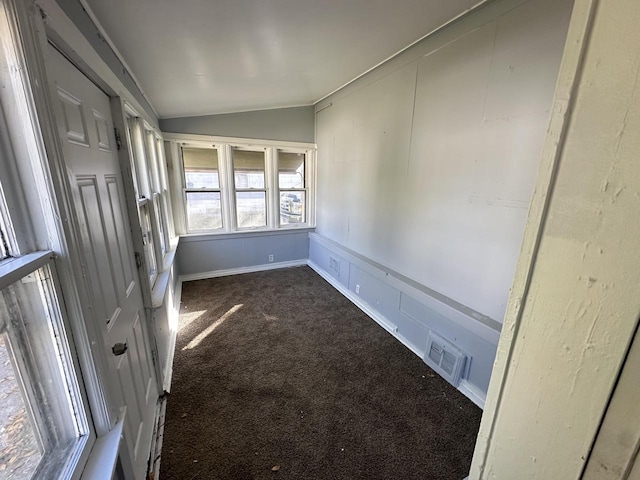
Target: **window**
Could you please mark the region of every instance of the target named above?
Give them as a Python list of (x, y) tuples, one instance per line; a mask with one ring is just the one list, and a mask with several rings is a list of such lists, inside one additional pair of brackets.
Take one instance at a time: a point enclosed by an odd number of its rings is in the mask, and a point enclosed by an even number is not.
[[(166, 142), (169, 159), (169, 170), (172, 174), (172, 188), (182, 191), (180, 196), (175, 197), (176, 231), (184, 233), (220, 233), (300, 228), (313, 226), (313, 178), (315, 155), (314, 146), (305, 144), (277, 144), (272, 141), (261, 147), (260, 141), (249, 141), (242, 143), (218, 137), (222, 141), (213, 144), (197, 135), (164, 134), (171, 139)], [(178, 206), (182, 209), (182, 213), (177, 211)], [(184, 137), (189, 140), (182, 143)]]
[(0, 291), (0, 397), (2, 401), (2, 415), (0, 419), (0, 466), (4, 467), (0, 474), (1, 478), (57, 478), (60, 473), (70, 469), (78, 446), (86, 442), (88, 434), (87, 418), (79, 394), (79, 388), (73, 365), (62, 315), (57, 299), (58, 295), (50, 259), (45, 265), (33, 271)]
[(265, 157), (263, 152), (247, 151), (235, 149), (233, 155), (233, 163), (237, 225), (239, 229), (262, 227), (267, 225), (267, 191), (265, 181)]
[(280, 211), (280, 225), (300, 223), (305, 222), (306, 208), (305, 171), (305, 153), (293, 153), (280, 151), (278, 154), (278, 176)]
[(183, 152), (186, 216), (188, 230), (194, 232), (221, 229), (223, 224), (218, 154), (217, 149), (184, 148)]
[(130, 115), (127, 120), (127, 132), (131, 149), (132, 169), (138, 202), (138, 215), (142, 238), (142, 247), (144, 251), (144, 264), (152, 288), (159, 273), (163, 271), (165, 256), (170, 249), (170, 242), (168, 221), (169, 195), (166, 168), (162, 140), (154, 130), (140, 118)]
[[(160, 157), (157, 147), (158, 145), (154, 131), (147, 130), (146, 135), (147, 145), (146, 143), (147, 161), (146, 165), (151, 178), (151, 195), (153, 214), (153, 227), (154, 243), (158, 250), (157, 257), (163, 260), (167, 250), (167, 246), (168, 240), (166, 236), (166, 230), (164, 217), (164, 205), (162, 199), (164, 192), (160, 172), (161, 166), (159, 161)], [(161, 264), (158, 269), (162, 269)]]

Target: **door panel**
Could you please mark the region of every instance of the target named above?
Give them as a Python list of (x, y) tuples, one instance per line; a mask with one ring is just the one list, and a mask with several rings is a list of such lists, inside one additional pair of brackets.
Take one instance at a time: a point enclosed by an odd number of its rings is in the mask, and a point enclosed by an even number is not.
[[(126, 406), (122, 463), (127, 478), (142, 479), (145, 475), (151, 440), (158, 392), (147, 335), (141, 289), (137, 272), (118, 159), (114, 141), (109, 98), (95, 85), (53, 48), (49, 45), (47, 67), (58, 96), (56, 116), (66, 166), (74, 196), (73, 201), (77, 216), (77, 225), (81, 240), (85, 291), (85, 315), (94, 322), (104, 339), (103, 352), (110, 365), (109, 377), (104, 382), (107, 397), (110, 401), (112, 414), (117, 414)], [(118, 343), (126, 344), (126, 349), (117, 355), (111, 348)]]

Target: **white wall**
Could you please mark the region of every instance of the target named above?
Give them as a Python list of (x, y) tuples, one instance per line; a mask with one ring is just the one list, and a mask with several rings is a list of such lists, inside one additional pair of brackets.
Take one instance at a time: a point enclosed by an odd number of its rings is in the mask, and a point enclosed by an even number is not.
[(411, 48), (397, 59), (377, 69), (317, 105), (317, 110), (332, 105), (316, 114), (318, 154), (318, 193), (317, 232), (328, 238), (462, 304), (497, 321), (502, 321), (518, 255), (548, 120), (551, 103), (573, 2), (569, 0), (502, 0), (493, 3)]

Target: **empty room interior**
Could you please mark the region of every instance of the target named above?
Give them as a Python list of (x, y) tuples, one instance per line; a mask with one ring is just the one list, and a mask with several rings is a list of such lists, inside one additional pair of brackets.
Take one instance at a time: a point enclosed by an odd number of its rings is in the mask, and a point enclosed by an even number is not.
[(640, 480), (640, 388), (638, 383), (640, 296), (640, 135), (640, 3), (633, 0), (182, 0), (0, 0), (0, 479), (303, 479)]

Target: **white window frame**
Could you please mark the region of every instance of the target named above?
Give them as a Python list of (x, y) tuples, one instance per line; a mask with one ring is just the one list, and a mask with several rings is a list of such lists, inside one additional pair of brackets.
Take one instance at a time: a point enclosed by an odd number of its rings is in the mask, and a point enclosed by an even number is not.
[[(137, 113), (131, 106), (125, 104), (125, 115), (127, 143), (130, 147), (131, 167), (134, 179), (134, 186), (138, 207), (138, 221), (142, 231), (143, 239), (144, 258), (140, 259), (145, 269), (149, 282), (150, 289), (153, 289), (158, 278), (169, 266), (167, 261), (172, 250), (172, 226), (169, 222), (170, 193), (167, 180), (168, 174), (163, 148), (163, 140), (161, 134), (152, 126), (141, 117)], [(149, 227), (147, 228), (147, 214)]]
[[(308, 184), (308, 171), (309, 165), (307, 153), (285, 148), (279, 148), (274, 151), (275, 161), (275, 165), (277, 186), (276, 190), (277, 196), (277, 222), (280, 228), (291, 225), (292, 224), (281, 224), (281, 194), (284, 192), (303, 192), (305, 198), (304, 221), (299, 223), (306, 224), (309, 214), (310, 190)], [(284, 188), (280, 186), (279, 177), (279, 165), (280, 153), (296, 153), (304, 155), (304, 186), (301, 188)]]
[[(183, 235), (220, 235), (232, 233), (244, 233), (315, 228), (316, 145), (311, 143), (285, 142), (255, 139), (244, 139), (191, 134), (175, 134), (163, 132), (168, 165), (172, 174), (169, 178), (170, 188), (173, 192), (173, 216), (176, 233)], [(188, 225), (186, 209), (186, 191), (206, 191), (189, 189), (186, 186), (182, 153), (183, 148), (217, 149), (223, 222), (222, 228), (206, 230), (191, 230)], [(237, 226), (236, 205), (236, 191), (253, 191), (250, 189), (235, 189), (233, 158), (233, 150), (265, 151), (265, 188), (254, 191), (265, 191), (267, 220), (265, 226), (241, 228)], [(280, 204), (277, 161), (278, 151), (305, 154), (305, 173), (306, 215), (305, 222), (290, 224), (280, 224)]]
[[(267, 149), (252, 148), (248, 146), (240, 145), (239, 146), (233, 145), (230, 150), (230, 155), (226, 160), (228, 168), (231, 172), (231, 182), (226, 189), (230, 192), (230, 198), (228, 203), (230, 210), (233, 209), (233, 222), (230, 224), (235, 227), (235, 231), (242, 232), (267, 229), (271, 226), (270, 215), (273, 209), (273, 202), (269, 194), (273, 190), (271, 178), (272, 172), (268, 165), (267, 154)], [(249, 152), (262, 153), (264, 161), (264, 188), (238, 188), (235, 179), (235, 170), (234, 151), (244, 151)], [(237, 193), (252, 193), (255, 192), (263, 192), (265, 197), (265, 224), (252, 227), (239, 227), (238, 222)]]
[[(218, 169), (218, 188), (200, 188), (188, 187), (186, 183), (186, 173), (184, 169), (183, 149), (179, 147), (180, 164), (183, 167), (179, 169), (183, 186), (181, 195), (184, 206), (184, 218), (187, 231), (194, 233), (199, 233), (218, 232), (225, 231), (231, 221), (225, 214), (225, 205), (229, 204), (226, 197), (227, 191), (222, 187), (223, 183), (222, 177), (227, 175), (227, 172), (221, 161), (223, 148), (220, 148), (212, 144), (208, 150), (215, 150), (217, 155)], [(200, 229), (190, 228), (188, 216), (186, 211), (187, 203), (187, 198), (189, 193), (208, 193), (206, 192), (219, 193), (221, 205), (221, 227), (214, 229)], [(183, 146), (189, 148), (188, 144)], [(192, 147), (203, 149), (203, 147)]]

